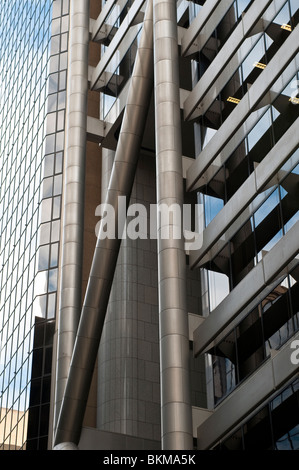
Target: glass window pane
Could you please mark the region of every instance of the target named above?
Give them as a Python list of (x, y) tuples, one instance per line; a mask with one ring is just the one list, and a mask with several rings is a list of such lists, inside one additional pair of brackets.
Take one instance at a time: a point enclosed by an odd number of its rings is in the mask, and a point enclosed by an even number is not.
[(40, 247), (38, 251), (38, 270), (41, 271), (47, 269), (49, 266), (49, 245), (44, 245)]
[(47, 318), (49, 318), (50, 319), (55, 317), (56, 301), (56, 294), (54, 293), (52, 293), (48, 295), (48, 305)]
[(298, 410), (299, 388), (299, 382), (297, 379), (271, 402), (271, 415), (273, 432), (274, 448), (276, 450), (299, 450), (299, 417), (298, 413), (293, 411)]
[(46, 155), (45, 159), (44, 160), (44, 177), (46, 177), (54, 174), (54, 155), (52, 154), (50, 155)]
[(49, 270), (49, 284), (48, 288), (49, 292), (52, 292), (57, 290), (57, 269), (53, 269)]
[(51, 197), (53, 193), (53, 179), (52, 177), (50, 178), (45, 178), (43, 182), (43, 198)]
[(271, 114), (270, 109), (269, 109), (258, 122), (248, 135), (247, 139), (248, 147), (248, 151), (250, 151), (260, 140), (265, 134), (270, 127), (271, 125)]
[(239, 324), (236, 330), (237, 332), (237, 342), (238, 368), (239, 380), (242, 380), (257, 369), (265, 358), (265, 354), (262, 319), (260, 307), (258, 306), (247, 315)]
[(52, 198), (47, 198), (49, 199), (44, 199), (41, 203), (41, 223), (51, 220), (52, 204)]
[(279, 26), (290, 23), (290, 17), (288, 1), (283, 7), (275, 18), (273, 22), (274, 23), (279, 25)]
[(42, 295), (35, 298), (33, 306), (33, 315), (36, 317), (45, 318), (46, 314), (46, 309), (47, 297), (46, 295)]
[(56, 154), (55, 163), (55, 173), (58, 174), (56, 173), (61, 173), (63, 168), (62, 167), (62, 152), (60, 152)]
[(272, 442), (271, 425), (269, 411), (267, 405), (258, 413), (244, 425), (244, 444), (245, 450), (270, 450), (272, 447)]
[(279, 196), (279, 191), (277, 188), (269, 197), (262, 206), (258, 209), (254, 215), (255, 225), (256, 249), (258, 255), (258, 261), (268, 252), (272, 249), (275, 244), (280, 240), (283, 234), (280, 211)]
[(53, 194), (54, 196), (58, 195), (62, 193), (62, 175), (56, 175), (54, 179), (54, 190)]
[(41, 224), (39, 231), (39, 244), (42, 245), (50, 242), (50, 234), (51, 224), (49, 223), (43, 223), (45, 224)]
[(246, 80), (250, 74), (254, 71), (260, 71), (262, 70), (261, 66), (266, 64), (264, 63), (265, 47), (264, 43), (264, 39), (263, 37), (259, 39), (259, 40), (243, 62), (242, 65), (243, 80)]
[(222, 199), (215, 197), (207, 195), (204, 196), (204, 201), (205, 221), (205, 222), (206, 227), (217, 214), (220, 211), (224, 204)]
[(293, 323), (291, 316), (291, 312), (289, 292), (289, 288), (288, 277), (283, 282), (274, 289), (264, 300), (262, 304), (263, 312), (263, 323), (265, 342), (267, 350), (267, 355), (269, 355), (272, 350), (278, 350), (293, 333), (294, 332)]
[(47, 284), (48, 272), (46, 271), (41, 272), (37, 273), (34, 284), (34, 294), (35, 296), (39, 295), (44, 294), (47, 292)]
[(213, 368), (214, 398), (215, 404), (217, 403), (234, 389), (236, 384), (236, 377), (235, 366), (229, 358), (225, 357), (217, 356), (213, 355)]
[(287, 232), (299, 219), (298, 200), (299, 202), (299, 176), (298, 172), (299, 166), (297, 166), (281, 183), (280, 187), (281, 197), (282, 216), (285, 232)]
[(58, 196), (54, 198), (53, 199), (53, 219), (59, 218), (60, 216), (60, 214), (61, 198), (62, 197)]
[(55, 243), (51, 245), (51, 254), (50, 267), (56, 267), (58, 264), (58, 243)]
[(223, 273), (211, 271), (208, 271), (209, 287), (209, 297), (210, 311), (214, 310), (229, 293), (229, 279), (227, 275)]

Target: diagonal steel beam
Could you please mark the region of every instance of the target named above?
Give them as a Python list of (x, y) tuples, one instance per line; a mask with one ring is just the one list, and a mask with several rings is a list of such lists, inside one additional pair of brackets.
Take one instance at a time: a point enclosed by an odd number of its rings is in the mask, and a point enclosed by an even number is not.
[[(104, 228), (103, 223), (100, 228), (91, 268), (90, 274), (72, 356), (68, 378), (59, 416), (54, 444), (54, 450), (59, 444), (68, 442), (78, 445), (89, 391), (96, 360), (116, 265), (121, 241), (117, 235), (114, 239), (103, 238)], [(113, 206), (115, 213), (115, 220), (118, 221), (118, 196), (125, 196), (128, 205), (134, 180), (138, 158), (148, 111), (153, 87), (153, 35), (152, 0), (148, 0), (143, 28), (132, 75), (127, 101), (105, 203)], [(121, 228), (116, 226), (116, 233), (120, 233)]]

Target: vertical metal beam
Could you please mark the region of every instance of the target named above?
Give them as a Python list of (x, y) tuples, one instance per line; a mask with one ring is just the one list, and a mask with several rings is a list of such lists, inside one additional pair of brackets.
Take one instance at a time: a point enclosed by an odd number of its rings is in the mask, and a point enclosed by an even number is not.
[[(86, 404), (96, 360), (112, 283), (121, 241), (117, 234), (118, 227), (116, 222), (116, 238), (103, 238), (104, 230), (103, 224), (100, 228), (85, 297), (71, 362), (70, 371), (62, 404), (58, 423), (54, 446), (64, 442), (71, 442), (75, 444), (79, 442)], [(149, 0), (130, 85), (127, 101), (105, 203), (112, 206), (115, 212), (115, 220), (118, 221), (118, 196), (126, 196), (128, 205), (134, 180), (138, 158), (153, 87), (153, 41), (152, 0)]]
[(89, 1), (83, 0), (70, 0), (69, 33), (68, 86), (66, 121), (66, 145), (64, 171), (62, 226), (61, 273), (59, 291), (59, 310), (57, 324), (57, 353), (54, 428), (55, 428), (65, 388), (78, 325), (82, 306), (81, 292), (82, 286), (84, 207), (86, 137), (88, 78), (89, 13)]
[[(178, 228), (182, 234), (182, 227), (177, 227), (169, 221), (161, 220), (158, 214), (158, 275), (160, 338), (161, 417), (162, 435), (162, 449), (193, 449), (192, 412), (190, 399), (188, 319), (186, 301), (186, 261), (183, 238), (176, 239), (173, 232)], [(182, 208), (183, 202), (183, 187), (181, 126), (179, 92), (178, 45), (177, 30), (176, 5), (175, 0), (154, 0), (154, 81), (155, 97), (157, 188), (157, 206), (176, 204)], [(162, 231), (167, 225), (170, 230), (169, 238), (163, 238)]]

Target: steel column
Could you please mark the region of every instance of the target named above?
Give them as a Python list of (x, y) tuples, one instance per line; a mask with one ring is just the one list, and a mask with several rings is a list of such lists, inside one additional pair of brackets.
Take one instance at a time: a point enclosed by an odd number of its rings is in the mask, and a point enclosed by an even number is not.
[(66, 383), (82, 306), (81, 290), (82, 286), (83, 244), (85, 174), (87, 107), (88, 79), (89, 13), (89, 1), (81, 0), (74, 0), (70, 2), (69, 49), (67, 110), (66, 115), (66, 145), (64, 171), (63, 204), (62, 217), (62, 244), (60, 265), (61, 273), (59, 288), (59, 309), (57, 323), (57, 352), (54, 424), (55, 429)]
[[(161, 404), (162, 449), (193, 449), (192, 422), (192, 412), (190, 400), (188, 317), (186, 303), (186, 259), (183, 237), (175, 238), (174, 232), (177, 228), (182, 235), (182, 227), (160, 218), (158, 212), (158, 278), (159, 300)], [(155, 98), (157, 190), (157, 206), (176, 204), (183, 208), (183, 185), (181, 128), (179, 90), (178, 46), (176, 8), (176, 2), (172, 0), (154, 0), (154, 80)], [(162, 230), (170, 228), (169, 237), (163, 238)]]

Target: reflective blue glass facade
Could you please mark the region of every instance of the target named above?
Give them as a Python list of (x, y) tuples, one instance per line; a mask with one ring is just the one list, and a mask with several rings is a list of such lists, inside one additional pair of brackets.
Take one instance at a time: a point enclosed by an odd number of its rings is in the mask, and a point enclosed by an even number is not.
[(49, 417), (53, 337), (56, 306), (57, 272), (59, 252), (63, 157), (68, 33), (68, 2), (52, 1), (14, 0), (10, 2), (0, 2), (0, 60), (1, 102), (0, 107), (1, 187), (0, 191), (1, 235), (0, 242), (1, 278), (0, 328), (1, 340), (0, 383), (1, 434), (0, 443), (1, 449), (47, 449)]

